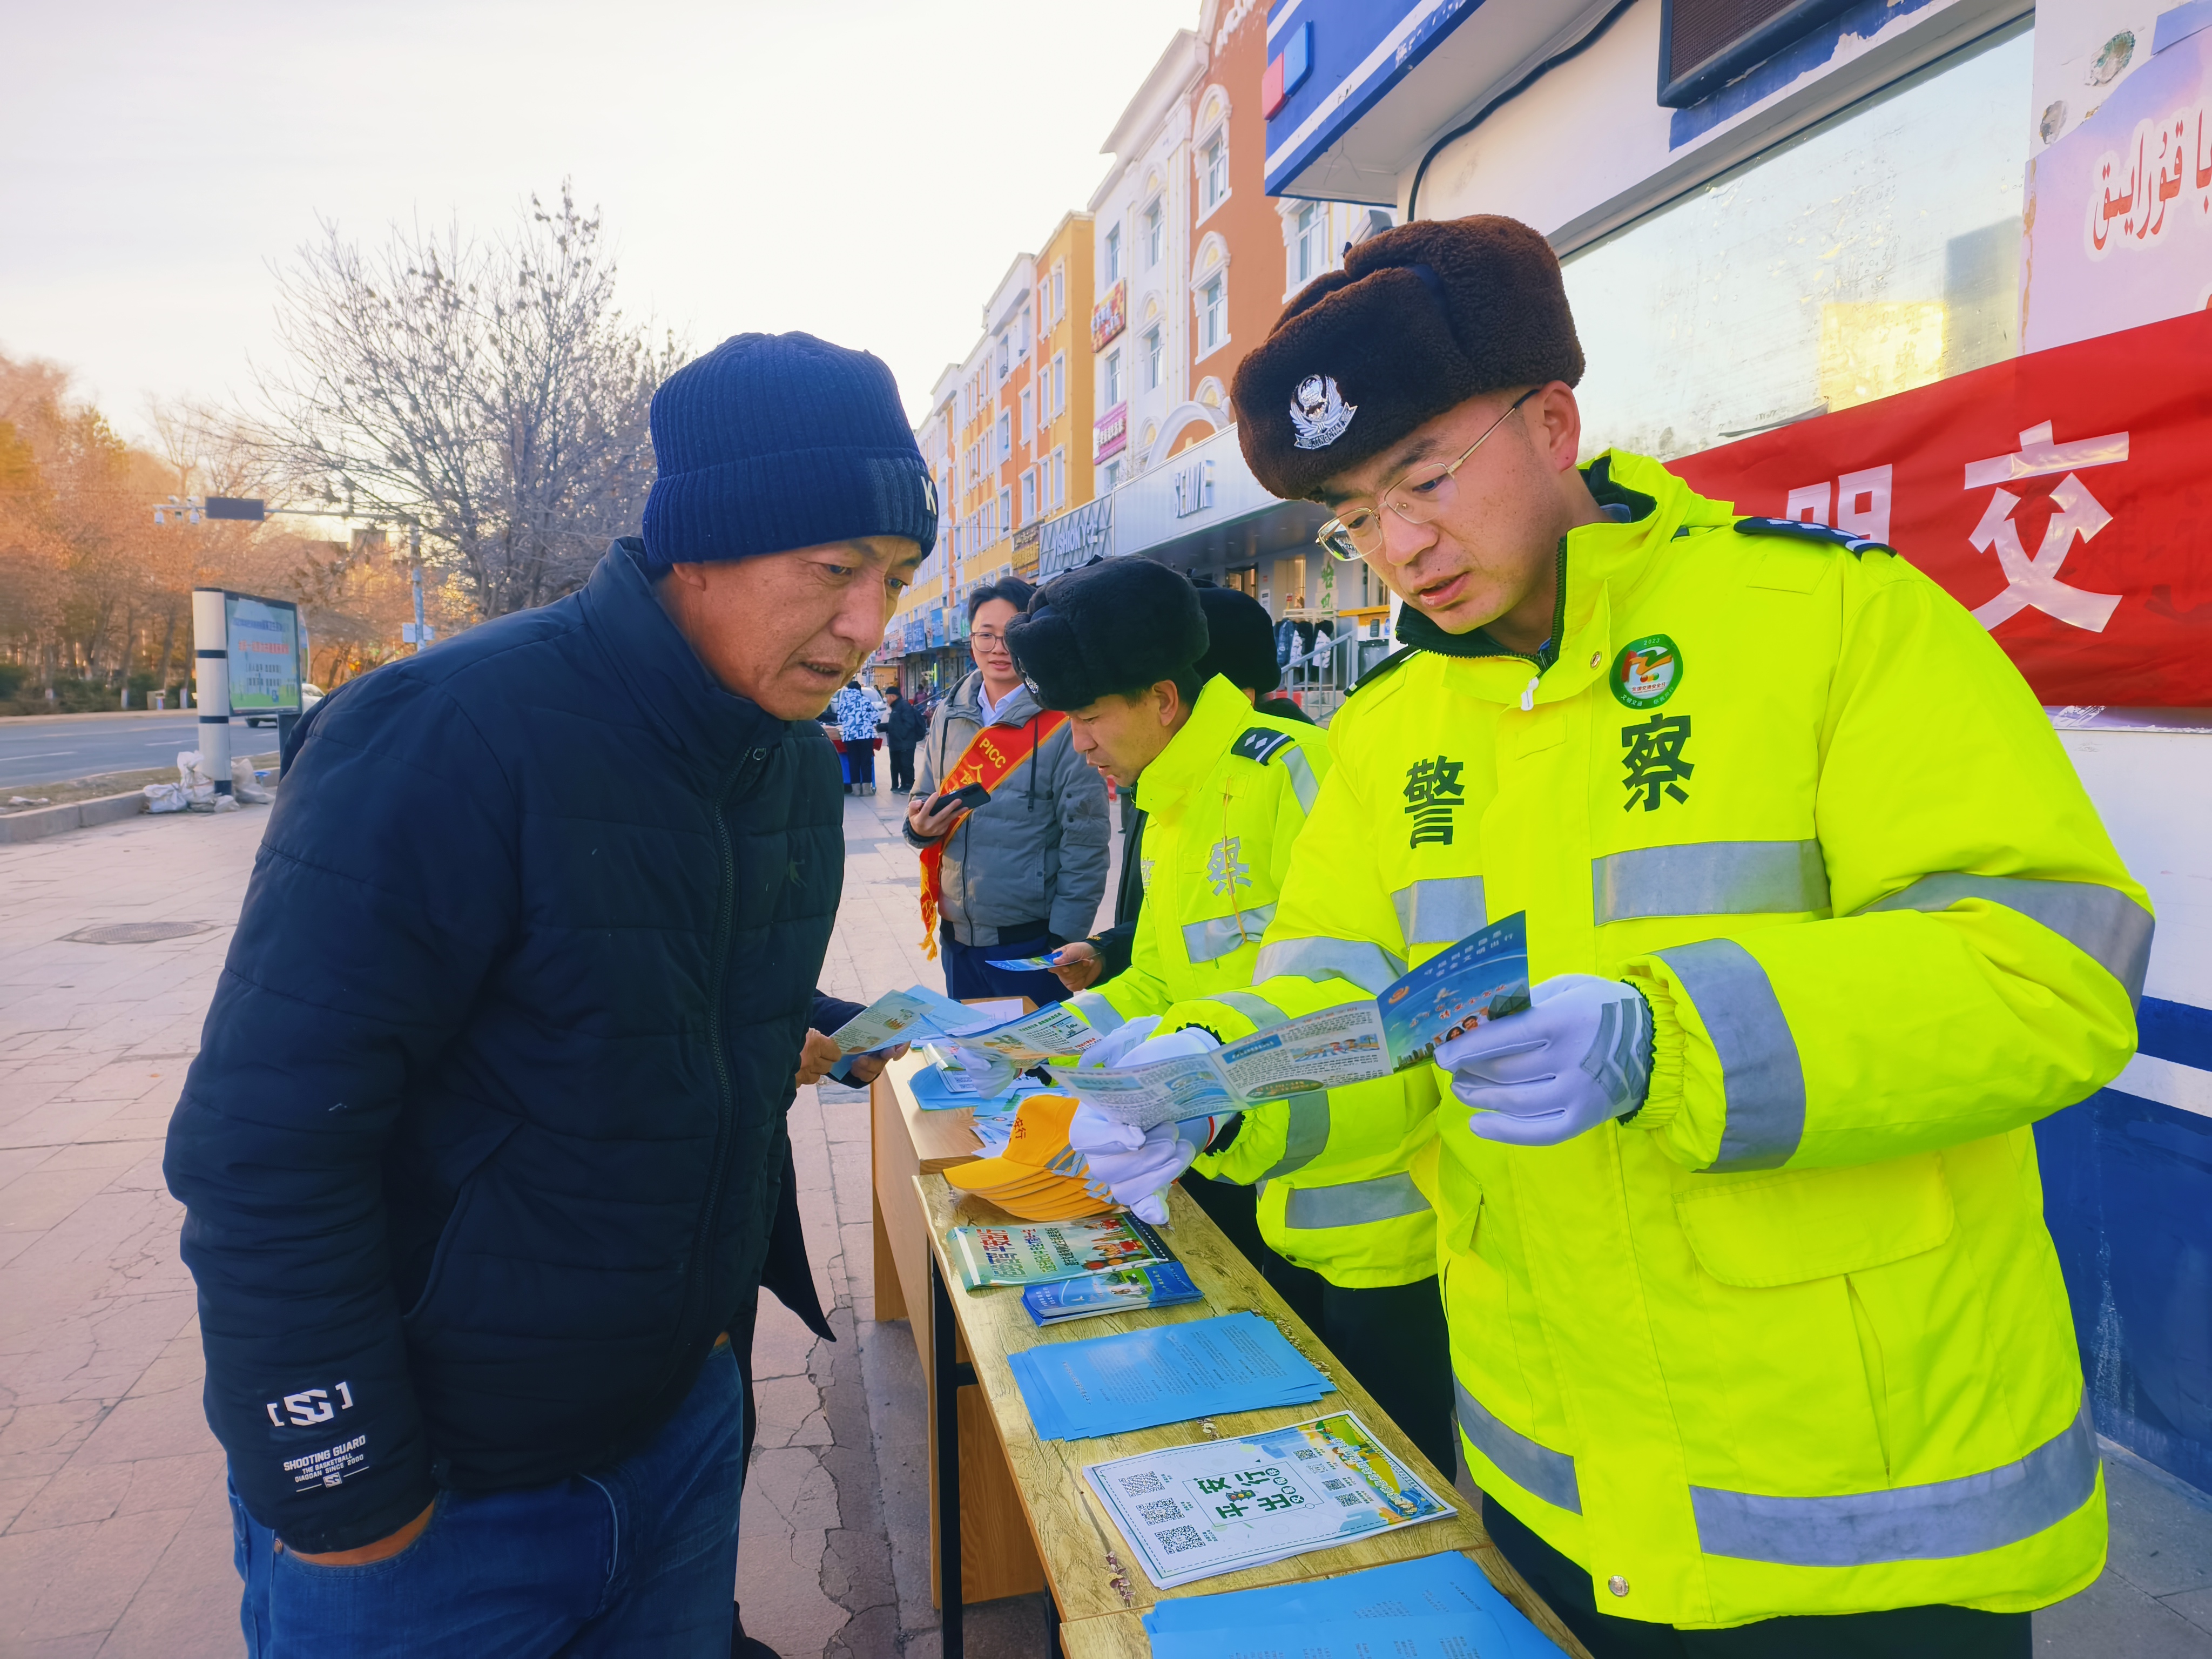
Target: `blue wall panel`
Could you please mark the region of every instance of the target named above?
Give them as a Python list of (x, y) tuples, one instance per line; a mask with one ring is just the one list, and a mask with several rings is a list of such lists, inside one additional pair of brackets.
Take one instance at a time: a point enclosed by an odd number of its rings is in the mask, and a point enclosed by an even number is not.
[[(1284, 49), (1289, 31), (1301, 22), (1311, 23), (1311, 73), (1267, 125), (1267, 155), (1271, 158), (1306, 119), (1334, 97), (1341, 100), (1294, 151), (1266, 168), (1266, 187), (1271, 195), (1369, 111), (1448, 34), (1476, 10), (1483, 0), (1276, 0), (1270, 9), (1270, 27), (1277, 31), (1267, 47), (1270, 58)], [(1393, 49), (1368, 64), (1378, 46), (1416, 12), (1424, 14)]]
[[(2066, 1278), (2096, 1422), (2101, 1432), (2195, 1486), (2212, 1492), (2212, 1120), (2110, 1089), (2036, 1126), (2047, 1218)], [(2212, 1070), (2212, 1012), (2146, 998), (2142, 1015), (2142, 1053)]]

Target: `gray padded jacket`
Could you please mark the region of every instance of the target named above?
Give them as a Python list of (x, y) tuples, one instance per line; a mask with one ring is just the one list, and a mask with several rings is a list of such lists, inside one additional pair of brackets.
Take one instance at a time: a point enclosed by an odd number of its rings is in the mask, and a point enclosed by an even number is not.
[[(1065, 941), (1089, 935), (1105, 891), (1109, 860), (1106, 793), (1103, 778), (1073, 750), (1068, 729), (1063, 725), (1011, 779), (951, 832), (942, 863), (942, 915), (963, 944), (987, 945), (1019, 942), (1036, 933), (1019, 925), (1044, 921), (1051, 934)], [(915, 799), (927, 799), (958, 762), (982, 724), (980, 672), (971, 672), (933, 713), (916, 759)], [(1029, 689), (1020, 686), (1000, 709), (995, 726), (1025, 727), (1042, 712)], [(917, 849), (930, 844), (908, 826), (905, 836)]]

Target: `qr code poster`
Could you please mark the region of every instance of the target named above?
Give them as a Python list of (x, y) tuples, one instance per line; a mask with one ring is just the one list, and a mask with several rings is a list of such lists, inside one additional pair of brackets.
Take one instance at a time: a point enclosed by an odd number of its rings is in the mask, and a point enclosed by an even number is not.
[(1418, 1480), (1349, 1413), (1254, 1436), (1182, 1447), (1093, 1466), (1085, 1472), (1156, 1586), (1164, 1589), (1324, 1547), (1378, 1531), (1431, 1520), (1453, 1513), (1453, 1506)]

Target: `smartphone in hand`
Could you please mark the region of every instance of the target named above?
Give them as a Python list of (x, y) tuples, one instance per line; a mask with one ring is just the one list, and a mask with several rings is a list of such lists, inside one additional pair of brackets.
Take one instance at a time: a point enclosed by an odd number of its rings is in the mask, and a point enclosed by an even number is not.
[(932, 804), (932, 811), (940, 811), (949, 806), (957, 806), (970, 812), (977, 809), (990, 799), (990, 791), (980, 782), (971, 782), (959, 789), (940, 796)]

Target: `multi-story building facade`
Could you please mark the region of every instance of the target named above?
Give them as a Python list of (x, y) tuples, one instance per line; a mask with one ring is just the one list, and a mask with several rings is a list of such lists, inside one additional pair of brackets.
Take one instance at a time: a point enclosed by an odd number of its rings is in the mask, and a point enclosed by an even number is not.
[(1039, 522), (1083, 506), (1092, 499), (1091, 426), (1094, 356), (1088, 343), (1093, 299), (1094, 221), (1088, 212), (1071, 212), (1052, 230), (1035, 261), (1037, 339), (1032, 373), (1034, 435), (1032, 466), (1022, 475), (1018, 495), (1014, 567), (1017, 574), (1033, 580), (1039, 573)]
[(1353, 573), (1344, 592), (1310, 540), (1316, 514), (1304, 504), (1276, 502), (1252, 483), (1235, 443), (1230, 390), (1237, 362), (1266, 334), (1291, 293), (1341, 262), (1345, 248), (1394, 222), (1383, 206), (1267, 196), (1263, 100), (1270, 57), (1267, 9), (1255, 0), (1202, 0), (1197, 28), (1177, 31), (1133, 96), (1103, 148), (1114, 162), (1085, 210), (1064, 216), (1037, 254), (1017, 257), (985, 307), (975, 349), (941, 377), (923, 433), (926, 453), (941, 453), (946, 554), (932, 560), (892, 627), (890, 649), (904, 650), (908, 678), (964, 671), (964, 592), (1002, 573), (1044, 577), (1097, 554), (1141, 554), (1255, 595), (1277, 616), (1311, 627), (1349, 608), (1370, 624), (1382, 596)]
[(1095, 291), (1091, 331), (1094, 378), (1093, 456), (1103, 492), (1150, 468), (1170, 447), (1161, 441), (1170, 416), (1190, 402), (1189, 270), (1191, 94), (1205, 71), (1208, 52), (1200, 33), (1179, 30), (1129, 102), (1103, 147), (1115, 163), (1093, 196)]

